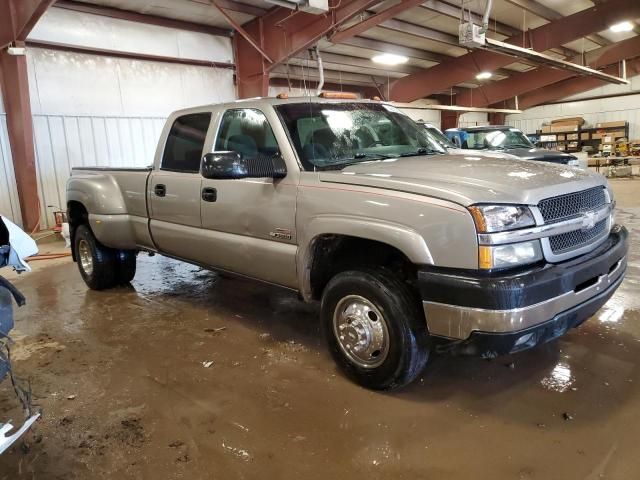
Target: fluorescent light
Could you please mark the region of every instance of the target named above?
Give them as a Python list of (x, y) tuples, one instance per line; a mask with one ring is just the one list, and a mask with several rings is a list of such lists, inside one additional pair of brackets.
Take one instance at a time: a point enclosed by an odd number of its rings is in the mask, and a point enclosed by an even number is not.
[(397, 65), (405, 63), (408, 61), (408, 57), (403, 56), (389, 53), (385, 53), (372, 57), (372, 61), (376, 63), (387, 65)]
[(476, 79), (481, 80), (483, 80), (488, 79), (492, 77), (492, 73), (490, 72), (482, 72), (476, 75)]
[(634, 27), (632, 23), (628, 21), (624, 21), (619, 23), (615, 24), (610, 27), (610, 31), (617, 33), (622, 32), (627, 32), (632, 31)]

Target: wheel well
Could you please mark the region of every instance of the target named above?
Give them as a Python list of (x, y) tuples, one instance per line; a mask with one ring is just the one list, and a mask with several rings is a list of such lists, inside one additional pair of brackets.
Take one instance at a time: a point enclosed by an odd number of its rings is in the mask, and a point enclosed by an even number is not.
[(69, 229), (73, 261), (76, 261), (75, 243), (75, 234), (77, 227), (83, 224), (89, 224), (88, 217), (88, 212), (84, 205), (77, 201), (69, 201), (67, 205), (67, 217), (69, 224)]
[(311, 251), (312, 258), (311, 263), (310, 280), (312, 299), (319, 300), (325, 287), (332, 277), (343, 271), (360, 267), (380, 266), (392, 271), (405, 281), (413, 283), (416, 278), (416, 267), (400, 250), (382, 242), (344, 235), (332, 235), (322, 235), (314, 239)]

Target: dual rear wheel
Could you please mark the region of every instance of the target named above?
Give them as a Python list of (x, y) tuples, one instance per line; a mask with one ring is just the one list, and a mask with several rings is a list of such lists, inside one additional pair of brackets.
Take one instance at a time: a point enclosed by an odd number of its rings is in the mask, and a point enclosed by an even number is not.
[(84, 281), (91, 289), (102, 290), (129, 283), (134, 278), (136, 271), (136, 252), (131, 250), (119, 250), (110, 248), (103, 245), (96, 239), (88, 225), (83, 224), (77, 227), (74, 238), (76, 257), (79, 270)]

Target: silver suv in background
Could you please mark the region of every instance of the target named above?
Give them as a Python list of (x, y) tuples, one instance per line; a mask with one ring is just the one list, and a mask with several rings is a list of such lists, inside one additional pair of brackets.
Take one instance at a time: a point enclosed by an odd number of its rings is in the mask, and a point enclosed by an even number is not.
[(538, 148), (519, 129), (507, 126), (480, 126), (449, 129), (445, 131), (446, 136), (458, 147), (465, 150), (475, 150), (505, 153), (524, 160), (540, 161), (579, 167), (579, 160), (573, 155), (554, 150)]

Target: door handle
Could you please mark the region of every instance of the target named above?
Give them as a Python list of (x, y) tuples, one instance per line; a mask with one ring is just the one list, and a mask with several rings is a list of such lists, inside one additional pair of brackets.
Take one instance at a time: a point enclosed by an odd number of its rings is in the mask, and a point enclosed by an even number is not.
[(202, 193), (201, 197), (203, 201), (210, 202), (216, 202), (217, 200), (217, 190), (214, 188), (208, 187), (202, 189)]
[(155, 184), (154, 191), (155, 195), (159, 197), (164, 197), (166, 194), (166, 186), (163, 184), (157, 184), (156, 186)]

